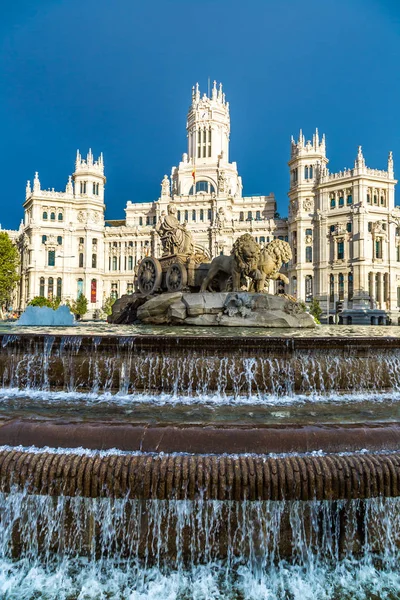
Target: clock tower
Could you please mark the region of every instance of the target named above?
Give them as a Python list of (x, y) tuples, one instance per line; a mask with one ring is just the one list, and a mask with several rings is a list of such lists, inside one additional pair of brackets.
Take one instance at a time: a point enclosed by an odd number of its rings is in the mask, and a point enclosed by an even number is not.
[(229, 143), (230, 127), (229, 104), (225, 99), (221, 82), (218, 87), (216, 81), (214, 81), (210, 99), (206, 94), (201, 97), (198, 83), (192, 89), (192, 103), (189, 109), (187, 121), (188, 147), (188, 157), (197, 165), (216, 163), (221, 155), (226, 162), (229, 162)]

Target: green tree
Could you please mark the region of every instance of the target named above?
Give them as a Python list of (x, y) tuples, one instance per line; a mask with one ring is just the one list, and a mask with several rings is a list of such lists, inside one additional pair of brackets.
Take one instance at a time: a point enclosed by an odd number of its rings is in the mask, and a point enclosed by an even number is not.
[(43, 307), (47, 307), (51, 308), (55, 310), (59, 307), (60, 303), (60, 298), (56, 297), (51, 300), (43, 296), (35, 296), (29, 303), (29, 305)]
[(20, 278), (18, 271), (20, 262), (18, 249), (13, 243), (6, 232), (0, 232), (0, 307), (7, 307), (11, 299), (15, 287)]
[(319, 301), (317, 299), (313, 298), (310, 304), (309, 309), (310, 314), (314, 317), (318, 324), (319, 322), (320, 324), (320, 319), (323, 312), (320, 305)]
[(112, 313), (112, 307), (116, 300), (114, 297), (110, 296), (109, 297), (105, 299), (102, 309), (106, 315), (111, 315)]
[(53, 308), (52, 303), (49, 299), (43, 296), (35, 296), (28, 304), (32, 306), (45, 307)]
[(87, 313), (88, 305), (88, 301), (86, 297), (82, 294), (81, 294), (77, 300), (73, 300), (69, 306), (72, 313), (76, 316), (77, 320), (78, 320), (84, 315)]

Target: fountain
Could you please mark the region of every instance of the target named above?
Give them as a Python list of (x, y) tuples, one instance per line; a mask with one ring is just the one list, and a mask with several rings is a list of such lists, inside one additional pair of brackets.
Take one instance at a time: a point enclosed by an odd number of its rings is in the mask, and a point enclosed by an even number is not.
[[(398, 570), (400, 531), (400, 433), (397, 404), (400, 399), (400, 341), (398, 337), (360, 337), (357, 333), (331, 336), (332, 329), (222, 328), (177, 325), (98, 329), (52, 330), (45, 334), (16, 327), (0, 333), (0, 376), (2, 382), (0, 412), (0, 596), (10, 598), (98, 598), (243, 599), (396, 598), (400, 587)], [(218, 294), (243, 294), (234, 290)]]

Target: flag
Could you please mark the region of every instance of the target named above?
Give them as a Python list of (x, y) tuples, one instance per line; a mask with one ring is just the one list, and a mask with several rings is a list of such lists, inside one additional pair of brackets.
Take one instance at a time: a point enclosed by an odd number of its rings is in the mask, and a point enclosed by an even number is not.
[(194, 165), (192, 172), (193, 183), (195, 183), (196, 179), (196, 169)]

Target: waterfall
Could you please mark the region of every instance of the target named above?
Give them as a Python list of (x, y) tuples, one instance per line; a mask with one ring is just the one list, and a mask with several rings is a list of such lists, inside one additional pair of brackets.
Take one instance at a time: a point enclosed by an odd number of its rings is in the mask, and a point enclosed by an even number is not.
[(339, 598), (344, 599), (395, 598), (400, 585), (400, 576), (398, 572), (400, 521), (399, 500), (378, 498), (364, 501), (310, 502), (275, 502), (167, 501), (139, 501), (124, 499), (37, 496), (13, 490), (9, 495), (0, 494), (0, 595), (9, 599), (32, 598), (56, 599), (85, 598), (182, 598), (275, 599)]

